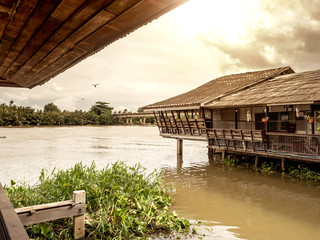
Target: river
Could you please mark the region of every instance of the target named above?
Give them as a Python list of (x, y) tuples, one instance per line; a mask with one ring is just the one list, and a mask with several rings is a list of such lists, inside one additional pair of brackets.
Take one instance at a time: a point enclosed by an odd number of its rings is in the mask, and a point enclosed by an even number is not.
[(307, 183), (277, 176), (268, 176), (242, 169), (233, 170), (225, 168), (215, 161), (208, 159), (206, 142), (184, 141), (184, 149), (183, 160), (176, 157), (176, 140), (160, 138), (157, 127), (125, 126), (108, 126), (104, 127), (48, 127), (26, 128), (0, 128), (0, 180), (2, 184), (9, 184), (11, 179), (18, 181), (25, 181), (35, 184), (43, 167), (50, 171), (56, 168), (68, 168), (81, 161), (86, 164), (90, 164), (93, 160), (101, 168), (119, 160), (131, 165), (140, 163), (150, 172), (157, 168), (163, 171), (166, 184), (173, 186), (172, 194), (173, 208), (180, 216), (197, 221), (202, 221), (203, 225), (199, 229), (199, 234), (205, 234), (202, 239), (252, 239), (275, 240), (279, 239), (302, 240), (320, 240), (320, 185)]

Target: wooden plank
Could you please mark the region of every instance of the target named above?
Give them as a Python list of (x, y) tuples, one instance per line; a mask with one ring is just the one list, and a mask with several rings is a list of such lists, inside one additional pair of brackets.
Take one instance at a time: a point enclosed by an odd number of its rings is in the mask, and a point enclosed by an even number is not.
[(79, 204), (72, 206), (73, 205), (68, 205), (52, 208), (48, 207), (50, 208), (39, 210), (35, 210), (27, 212), (19, 213), (18, 215), (23, 225), (27, 225), (37, 223), (53, 220), (57, 219), (64, 218), (81, 215), (85, 213), (85, 204)]
[[(136, 29), (140, 25), (136, 23), (147, 21), (144, 19), (139, 19), (140, 17), (139, 11), (143, 11), (143, 9), (147, 9), (150, 13), (154, 11), (156, 13), (158, 7), (151, 2), (147, 1), (141, 1), (137, 4), (136, 4), (130, 8), (121, 15), (117, 17), (112, 21), (109, 22), (85, 38), (80, 42), (76, 44), (73, 48), (64, 53), (63, 56), (60, 53), (60, 58), (56, 60), (47, 67), (48, 63), (44, 66), (45, 68), (41, 71), (36, 73), (33, 77), (34, 78), (40, 79), (30, 87), (34, 86), (41, 82), (44, 82), (55, 76), (64, 69), (70, 68), (78, 62), (92, 54), (100, 50), (104, 47), (106, 42), (112, 42), (127, 33)], [(81, 49), (83, 53), (76, 51), (77, 54), (73, 54), (76, 48)], [(25, 84), (28, 85), (34, 81), (29, 81)]]
[[(55, 32), (39, 50), (14, 77), (13, 80), (17, 80), (23, 75), (26, 81), (38, 72), (42, 71), (45, 67), (53, 63), (60, 58), (64, 54), (73, 48), (78, 43), (87, 37), (116, 16), (103, 9), (111, 2), (102, 0), (96, 1), (92, 0), (87, 2), (82, 6)], [(80, 6), (82, 4), (83, 0), (78, 2), (76, 6)], [(88, 7), (90, 3), (92, 7)]]
[(18, 214), (30, 213), (35, 211), (39, 211), (48, 209), (61, 207), (68, 206), (70, 207), (71, 206), (75, 205), (73, 200), (66, 200), (68, 201), (63, 201), (51, 203), (38, 205), (28, 206), (29, 207), (16, 208), (15, 211)]
[(232, 130), (230, 130), (230, 132), (233, 143), (235, 149), (236, 151), (236, 144), (234, 139)]
[[(79, 7), (80, 7), (85, 0), (62, 0), (55, 10), (53, 12), (50, 17), (46, 19), (40, 28), (32, 38), (32, 41), (29, 41), (11, 66), (9, 67), (4, 76), (8, 79), (10, 79), (13, 81), (17, 80), (22, 77), (27, 79), (26, 68), (30, 69), (33, 66), (31, 61), (29, 61), (32, 56), (34, 60), (36, 57), (39, 62), (42, 58), (38, 56), (37, 52), (42, 49), (43, 45), (44, 47), (51, 43), (47, 42), (60, 34), (62, 27), (57, 31), (56, 31), (68, 19), (74, 12)], [(18, 72), (16, 71), (21, 71), (16, 78), (11, 78)], [(73, 28), (69, 27), (69, 32)], [(68, 32), (65, 28), (64, 32)], [(23, 65), (27, 62), (27, 65)]]
[(11, 64), (16, 58), (26, 45), (28, 42), (37, 31), (45, 20), (59, 3), (62, 0), (43, 0), (38, 2), (38, 3), (29, 17), (26, 23), (16, 39), (12, 47), (8, 49), (4, 49), (6, 57), (5, 58), (1, 65), (0, 71), (0, 75), (3, 76), (6, 71)]
[(163, 121), (165, 125), (166, 131), (167, 134), (168, 132), (168, 127), (166, 121), (166, 120), (162, 111), (161, 110), (162, 119), (165, 121)]
[(8, 67), (6, 71), (3, 75), (6, 79), (8, 79), (12, 80), (11, 78), (26, 62), (38, 49), (52, 33), (54, 31), (60, 26), (62, 22), (60, 22), (53, 18), (49, 17), (44, 23), (41, 27), (39, 31), (32, 37), (32, 41), (29, 41), (26, 45), (21, 51), (15, 59)]
[(29, 239), (24, 227), (14, 209), (1, 184), (0, 182), (0, 235), (1, 239), (20, 240), (25, 240)]
[(166, 110), (165, 113), (166, 117), (169, 121), (171, 129), (171, 133), (173, 134), (174, 133), (172, 123), (169, 117), (168, 116)]
[(179, 130), (177, 122), (173, 111), (171, 111), (171, 113), (173, 117), (173, 119), (175, 123), (176, 129), (178, 134), (180, 134), (180, 130)]
[(218, 139), (217, 134), (215, 129), (213, 129), (214, 134), (216, 142), (217, 142), (219, 148), (220, 148), (220, 144)]
[(185, 115), (188, 128), (191, 135), (193, 135), (191, 127), (189, 121), (186, 111), (184, 111), (184, 115)]
[(202, 135), (201, 134), (197, 120), (196, 118), (195, 120), (196, 126), (198, 133), (198, 135)]
[[(33, 10), (37, 3), (37, 0), (30, 0), (26, 1), (19, 1), (18, 5), (14, 6), (14, 11), (16, 11), (11, 13), (13, 14), (14, 12), (14, 21), (9, 21), (8, 24), (1, 26), (5, 28), (0, 33), (1, 46), (0, 51), (0, 66), (3, 61), (9, 50), (14, 43), (26, 21)], [(10, 13), (10, 17), (12, 16)]]
[(184, 134), (186, 134), (186, 133), (185, 129), (184, 124), (181, 118), (179, 119), (181, 124), (181, 125), (183, 129)]
[(228, 142), (225, 137), (225, 130), (222, 130), (223, 137), (225, 142), (225, 145), (228, 151)]
[(255, 144), (253, 136), (253, 132), (251, 130), (251, 142), (253, 150), (254, 152), (255, 150)]

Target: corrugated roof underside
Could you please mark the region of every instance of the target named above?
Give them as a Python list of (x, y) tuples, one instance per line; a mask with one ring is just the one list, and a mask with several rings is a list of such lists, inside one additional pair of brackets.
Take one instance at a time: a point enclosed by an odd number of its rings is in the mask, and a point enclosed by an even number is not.
[(0, 0), (0, 79), (3, 79), (0, 86), (17, 86), (30, 88), (42, 84), (118, 39), (146, 24), (186, 1), (187, 0)]

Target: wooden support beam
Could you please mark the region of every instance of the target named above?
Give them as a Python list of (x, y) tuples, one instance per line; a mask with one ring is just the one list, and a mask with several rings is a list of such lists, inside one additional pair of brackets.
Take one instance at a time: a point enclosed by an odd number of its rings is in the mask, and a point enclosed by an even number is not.
[(193, 135), (192, 131), (188, 117), (187, 113), (186, 112), (185, 110), (184, 112), (188, 126), (190, 134)]
[(222, 152), (222, 160), (223, 162), (226, 156), (226, 151), (224, 150), (222, 150), (221, 154)]
[(255, 157), (255, 162), (254, 167), (257, 168), (259, 163), (259, 157), (257, 154)]
[(184, 133), (185, 135), (186, 133), (186, 132), (183, 121), (181, 118), (179, 119), (183, 129)]
[(22, 223), (19, 218), (14, 209), (1, 184), (0, 185), (0, 239), (7, 240), (28, 240), (29, 238)]
[(166, 110), (165, 113), (166, 117), (169, 121), (171, 129), (171, 133), (173, 134), (174, 133), (172, 124), (171, 120), (168, 116)]
[(175, 123), (176, 129), (178, 134), (180, 134), (180, 133), (177, 122), (175, 118), (174, 112), (172, 110), (171, 112), (172, 116)]
[(183, 140), (181, 139), (177, 139), (177, 155), (182, 155), (183, 153)]
[(284, 172), (285, 172), (286, 168), (285, 163), (285, 158), (282, 158), (281, 161), (281, 171)]

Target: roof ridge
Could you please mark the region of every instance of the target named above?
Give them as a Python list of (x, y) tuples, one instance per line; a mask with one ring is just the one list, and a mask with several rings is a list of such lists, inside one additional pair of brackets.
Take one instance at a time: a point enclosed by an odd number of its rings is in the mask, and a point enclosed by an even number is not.
[[(285, 66), (287, 67), (282, 67), (271, 69), (264, 70), (251, 72), (243, 73), (242, 74), (254, 73), (266, 71), (266, 72), (268, 71), (279, 70), (279, 72), (267, 77), (257, 81), (253, 83), (248, 84), (235, 89), (229, 91), (224, 93), (217, 97), (206, 102), (200, 105), (202, 105), (203, 106), (208, 104), (211, 102), (222, 98), (238, 92), (243, 90), (257, 85), (274, 78), (277, 77), (279, 77), (283, 73), (288, 70), (291, 70), (293, 74), (294, 73), (295, 73), (293, 69), (289, 66)], [(239, 74), (233, 74), (236, 75), (241, 75), (241, 73)], [(233, 76), (231, 75), (225, 75), (228, 76)]]

